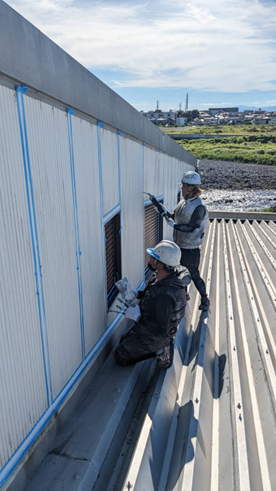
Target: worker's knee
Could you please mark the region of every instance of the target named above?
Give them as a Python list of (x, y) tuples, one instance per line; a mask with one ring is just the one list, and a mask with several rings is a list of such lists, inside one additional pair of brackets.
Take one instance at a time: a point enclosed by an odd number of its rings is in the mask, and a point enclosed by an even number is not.
[(114, 353), (114, 356), (116, 363), (123, 366), (131, 364), (131, 359), (130, 361), (129, 353), (125, 352), (124, 347), (121, 345), (123, 344), (119, 344)]

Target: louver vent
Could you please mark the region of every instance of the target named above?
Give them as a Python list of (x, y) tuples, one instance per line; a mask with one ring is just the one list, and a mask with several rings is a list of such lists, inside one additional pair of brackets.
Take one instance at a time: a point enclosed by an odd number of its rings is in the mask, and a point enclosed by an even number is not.
[[(155, 209), (153, 205), (152, 204), (145, 206), (145, 249), (155, 247), (160, 240), (162, 240), (162, 219)], [(149, 255), (145, 252), (145, 270), (149, 269), (148, 268)]]
[(120, 214), (116, 214), (105, 226), (105, 233), (106, 255), (106, 269), (107, 289), (108, 307), (112, 304), (118, 292), (115, 284), (121, 277), (121, 254), (120, 231)]

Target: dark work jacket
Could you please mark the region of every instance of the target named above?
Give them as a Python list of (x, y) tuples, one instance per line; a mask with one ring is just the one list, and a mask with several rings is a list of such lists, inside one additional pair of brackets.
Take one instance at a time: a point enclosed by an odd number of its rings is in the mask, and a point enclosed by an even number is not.
[[(185, 287), (190, 283), (191, 279), (190, 275), (187, 269), (181, 266), (179, 266), (172, 275), (165, 279), (149, 284), (143, 293), (143, 296), (140, 302), (140, 306), (141, 316), (137, 325), (138, 331), (147, 331), (149, 335), (155, 334), (167, 336), (169, 327), (174, 326), (178, 326), (185, 312), (186, 300), (186, 296)], [(155, 314), (159, 294), (169, 296), (172, 306), (170, 317), (162, 322), (162, 326), (159, 324)], [(166, 327), (164, 333), (164, 325)]]

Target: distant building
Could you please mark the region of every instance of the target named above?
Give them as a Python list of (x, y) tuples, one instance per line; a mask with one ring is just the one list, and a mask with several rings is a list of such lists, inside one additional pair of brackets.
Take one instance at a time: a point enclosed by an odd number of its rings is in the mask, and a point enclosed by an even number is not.
[(170, 111), (163, 111), (159, 110), (151, 111), (143, 112), (145, 111), (140, 111), (141, 114), (149, 119), (149, 120), (158, 125), (159, 124), (164, 125), (166, 124), (173, 125), (175, 124), (176, 116), (177, 111), (171, 110), (170, 108)]
[(229, 108), (209, 108), (209, 113), (213, 116), (214, 116), (220, 112), (234, 113), (238, 113), (239, 112), (239, 108), (235, 107)]
[(262, 117), (258, 116), (260, 117), (255, 118), (253, 121), (254, 124), (269, 124), (271, 120), (269, 117)]
[(187, 125), (187, 118), (181, 117), (177, 118), (176, 119), (176, 125), (179, 126), (183, 126)]

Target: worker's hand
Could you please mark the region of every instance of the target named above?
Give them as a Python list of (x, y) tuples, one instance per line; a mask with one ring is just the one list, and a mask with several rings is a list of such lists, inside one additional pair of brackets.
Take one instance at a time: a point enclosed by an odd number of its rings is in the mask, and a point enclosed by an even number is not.
[(167, 224), (171, 227), (174, 228), (175, 223), (173, 219), (171, 218), (164, 217), (166, 218), (166, 220)]
[(126, 308), (125, 312), (122, 314), (124, 314), (126, 318), (128, 318), (134, 321), (138, 321), (138, 319), (141, 315), (140, 308), (138, 304), (133, 307), (130, 306)]

